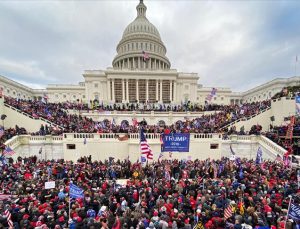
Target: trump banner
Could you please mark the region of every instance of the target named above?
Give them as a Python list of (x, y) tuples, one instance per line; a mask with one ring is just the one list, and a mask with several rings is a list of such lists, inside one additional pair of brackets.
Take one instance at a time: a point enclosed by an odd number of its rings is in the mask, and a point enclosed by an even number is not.
[(83, 198), (84, 196), (84, 191), (82, 189), (71, 183), (70, 186), (70, 197), (73, 198)]
[(296, 102), (296, 115), (300, 115), (300, 96), (296, 96), (295, 100)]
[(289, 209), (288, 212), (288, 217), (298, 221), (300, 220), (300, 207), (298, 203), (294, 203), (293, 198), (290, 203)]
[(170, 134), (166, 134), (162, 135), (162, 144), (161, 151), (164, 152), (189, 152), (190, 134), (188, 133), (172, 133)]

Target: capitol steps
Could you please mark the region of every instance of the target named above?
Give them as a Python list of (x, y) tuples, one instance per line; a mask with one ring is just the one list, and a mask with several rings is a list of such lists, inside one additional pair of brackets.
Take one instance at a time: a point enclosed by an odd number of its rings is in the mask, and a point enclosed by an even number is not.
[(258, 113), (248, 117), (242, 118), (239, 119), (221, 128), (223, 130), (227, 128), (230, 129), (231, 127), (235, 127), (237, 131), (241, 131), (240, 130), (243, 126), (245, 131), (250, 131), (251, 127), (258, 124), (262, 126), (263, 130), (268, 130), (269, 128), (270, 123), (270, 119), (272, 112), (271, 107), (269, 107), (263, 110)]
[(3, 124), (6, 129), (11, 127), (14, 128), (16, 124), (20, 127), (24, 127), (28, 132), (33, 133), (39, 131), (41, 125), (45, 125), (57, 127), (57, 128), (62, 129), (62, 127), (48, 120), (41, 117), (37, 118), (35, 118), (31, 115), (24, 112), (16, 108), (5, 103), (4, 104), (3, 98), (0, 98), (0, 113), (6, 115), (6, 119), (2, 120), (1, 126)]
[(273, 99), (271, 102), (271, 106), (263, 110), (256, 114), (246, 118), (242, 118), (235, 121), (221, 128), (223, 130), (226, 128), (230, 129), (231, 127), (235, 127), (237, 131), (240, 131), (240, 128), (243, 126), (245, 131), (250, 131), (251, 127), (258, 124), (262, 126), (262, 131), (269, 131), (271, 123), (273, 127), (274, 126), (281, 126), (284, 122), (286, 118), (290, 117), (295, 114), (295, 98), (293, 97), (280, 97), (282, 98)]

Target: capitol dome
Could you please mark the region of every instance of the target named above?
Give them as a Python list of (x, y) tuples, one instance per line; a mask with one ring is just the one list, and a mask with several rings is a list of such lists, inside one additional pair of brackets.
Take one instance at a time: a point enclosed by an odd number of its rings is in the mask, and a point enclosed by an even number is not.
[(146, 12), (147, 8), (143, 2), (143, 0), (140, 0), (140, 3), (136, 6), (137, 11), (137, 15), (136, 19), (127, 26), (123, 33), (122, 39), (117, 46), (117, 54), (113, 61), (112, 65), (115, 69), (146, 70), (161, 70), (170, 69), (170, 63), (166, 55), (166, 48), (162, 41), (159, 33), (157, 29), (146, 17)]
[(154, 39), (157, 39), (161, 41), (160, 35), (158, 31), (155, 26), (151, 23), (149, 21), (146, 17), (137, 17), (134, 21), (127, 26), (123, 34), (122, 38), (137, 34), (142, 34), (140, 33), (146, 34), (149, 36), (153, 36)]

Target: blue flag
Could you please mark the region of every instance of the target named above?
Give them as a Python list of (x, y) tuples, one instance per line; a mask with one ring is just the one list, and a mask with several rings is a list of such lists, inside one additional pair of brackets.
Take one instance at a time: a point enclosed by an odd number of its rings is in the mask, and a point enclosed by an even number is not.
[(239, 176), (240, 179), (243, 179), (244, 177), (243, 169), (244, 168), (240, 167)]
[(240, 158), (238, 156), (235, 160), (236, 165), (240, 168), (241, 167), (241, 163), (242, 163)]
[(84, 193), (83, 189), (82, 189), (75, 185), (71, 183), (70, 186), (70, 198), (84, 198), (84, 194), (83, 191)]
[(288, 213), (288, 217), (289, 217), (295, 220), (299, 221), (300, 219), (300, 208), (299, 204), (293, 202), (293, 200), (291, 200), (290, 207)]
[(257, 152), (256, 163), (257, 164), (261, 164), (262, 162), (262, 152), (261, 147), (259, 147)]

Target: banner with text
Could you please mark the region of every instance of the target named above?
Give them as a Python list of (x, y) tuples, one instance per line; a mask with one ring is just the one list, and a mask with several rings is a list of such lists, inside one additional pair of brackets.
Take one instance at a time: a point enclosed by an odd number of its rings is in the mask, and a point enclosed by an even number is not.
[(188, 133), (176, 133), (174, 134), (164, 134), (162, 137), (162, 144), (161, 151), (164, 152), (189, 152), (190, 134)]
[(300, 96), (296, 96), (295, 100), (296, 102), (296, 115), (300, 115)]

